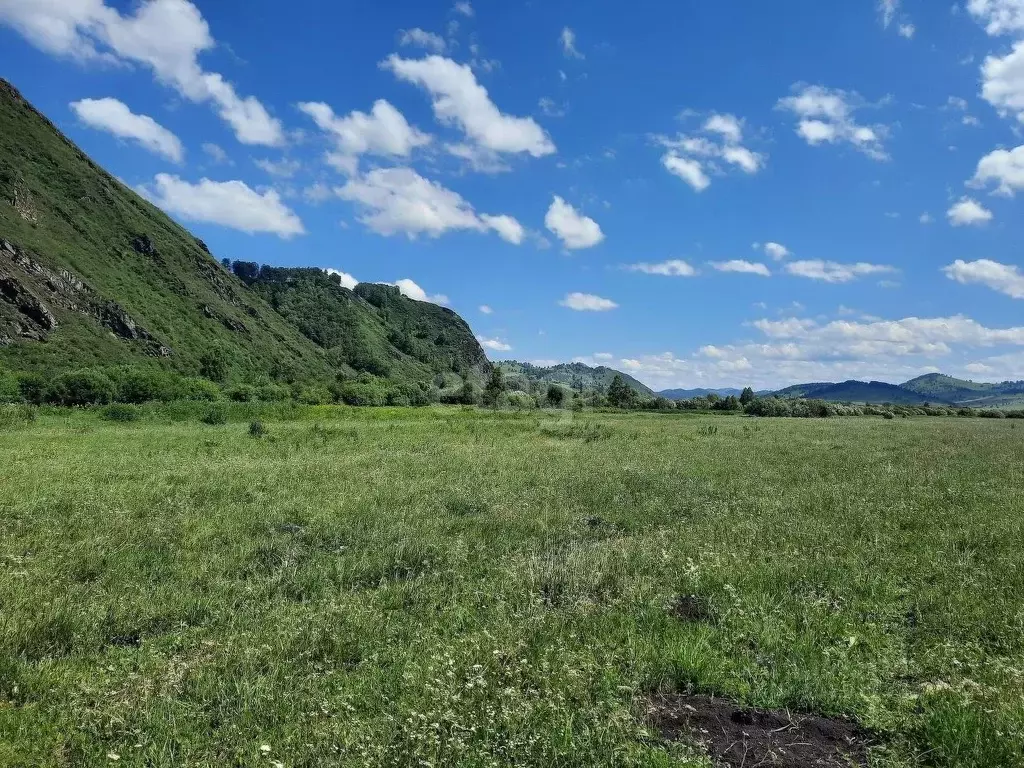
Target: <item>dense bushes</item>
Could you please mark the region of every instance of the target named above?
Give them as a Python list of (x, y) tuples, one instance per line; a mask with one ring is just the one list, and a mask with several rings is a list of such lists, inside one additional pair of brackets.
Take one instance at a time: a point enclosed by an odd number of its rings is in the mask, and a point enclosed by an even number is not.
[(119, 422), (124, 423), (137, 421), (140, 417), (140, 411), (138, 407), (133, 405), (121, 403), (115, 403), (104, 408), (101, 413), (101, 418), (108, 421)]
[(342, 381), (336, 386), (336, 393), (338, 400), (348, 405), (359, 406), (382, 406), (387, 404), (387, 389), (381, 380), (368, 376)]
[[(241, 404), (326, 405), (339, 403), (354, 406), (424, 406), (436, 403), (467, 406), (486, 404), (496, 408), (530, 409), (550, 406), (576, 409), (613, 407), (612, 400), (632, 410), (742, 413), (759, 417), (826, 418), (848, 416), (871, 416), (889, 419), (920, 416), (1024, 419), (1024, 410), (980, 409), (953, 406), (880, 404), (870, 405), (775, 397), (721, 397), (714, 394), (678, 401), (621, 392), (614, 398), (597, 393), (579, 393), (565, 386), (543, 382), (520, 389), (521, 381), (508, 382), (494, 376), (484, 389), (476, 382), (454, 374), (438, 375), (430, 381), (395, 381), (364, 372), (354, 376), (340, 375), (334, 383), (233, 382), (223, 386), (205, 378), (183, 376), (153, 364), (76, 370), (49, 377), (36, 373), (13, 373), (0, 369), (0, 404), (86, 406), (135, 405), (189, 401), (211, 403), (227, 400)], [(110, 413), (123, 413), (118, 409), (110, 409)]]
[(110, 377), (100, 371), (88, 369), (59, 374), (48, 389), (46, 395), (46, 402), (67, 406), (103, 405), (115, 401), (117, 393), (116, 387)]
[[(198, 401), (213, 402), (226, 399), (238, 403), (298, 403), (308, 405), (323, 405), (341, 403), (358, 406), (424, 406), (441, 401), (441, 394), (436, 383), (429, 381), (393, 381), (365, 372), (351, 378), (340, 376), (336, 382), (314, 382), (287, 384), (276, 382), (232, 382), (223, 386), (206, 378), (185, 376), (153, 366), (122, 366), (109, 368), (86, 369), (64, 373), (48, 378), (36, 373), (11, 373), (0, 369), (0, 403), (21, 403), (69, 406), (103, 406), (113, 403), (136, 405), (155, 402)], [(459, 388), (453, 391), (454, 397), (461, 405), (479, 403), (479, 388), (473, 383), (452, 375)]]
[(12, 374), (4, 371), (0, 371), (0, 403), (18, 403), (22, 401), (22, 397), (18, 379)]
[(913, 416), (1003, 418), (1024, 418), (1024, 410), (1010, 411), (1005, 412), (997, 409), (976, 410), (962, 407), (925, 405), (915, 406), (890, 404), (878, 405), (855, 405), (816, 400), (770, 398), (756, 398), (745, 406), (744, 410), (747, 415), (766, 417), (798, 417), (825, 418), (839, 416), (879, 416), (885, 419), (904, 418)]

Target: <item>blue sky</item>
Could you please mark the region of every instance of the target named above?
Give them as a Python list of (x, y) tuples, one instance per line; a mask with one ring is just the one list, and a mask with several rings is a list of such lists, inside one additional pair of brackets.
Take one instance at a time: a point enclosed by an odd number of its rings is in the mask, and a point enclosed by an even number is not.
[(247, 0), (0, 0), (1, 72), (93, 158), (188, 226), (220, 257), (336, 269), (352, 280), (397, 282), (413, 297), (446, 303), (467, 319), (494, 359), (590, 362), (621, 368), (653, 386), (782, 385), (798, 381), (870, 378), (898, 381), (936, 370), (979, 380), (1024, 379), (1024, 272), (1020, 271), (1024, 224), (1019, 196), (1024, 187), (1024, 0), (790, 2), (580, 2), (525, 0), (346, 2)]

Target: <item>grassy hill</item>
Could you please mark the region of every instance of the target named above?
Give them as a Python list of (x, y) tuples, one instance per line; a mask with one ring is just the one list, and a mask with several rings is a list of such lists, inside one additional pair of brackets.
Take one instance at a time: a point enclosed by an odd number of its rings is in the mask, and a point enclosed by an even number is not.
[(828, 385), (814, 390), (808, 397), (834, 402), (877, 403), (888, 403), (908, 405), (916, 405), (931, 401), (936, 403), (945, 402), (937, 398), (929, 398), (889, 383), (874, 381), (866, 382), (851, 380), (841, 383)]
[(636, 379), (622, 372), (603, 366), (592, 367), (581, 363), (568, 363), (547, 367), (543, 367), (512, 360), (499, 363), (511, 387), (528, 391), (530, 382), (538, 382), (562, 384), (578, 391), (605, 393), (616, 375), (620, 376), (627, 385), (644, 396), (653, 396), (654, 392)]
[(785, 398), (810, 398), (815, 396), (814, 393), (821, 389), (833, 386), (833, 383), (827, 382), (817, 382), (792, 385), (771, 393), (772, 395)]
[(977, 408), (998, 408), (1024, 405), (1024, 382), (978, 383), (936, 373), (921, 376), (899, 385), (882, 382), (847, 381), (842, 383), (810, 383), (793, 385), (770, 394), (778, 397), (819, 399), (834, 402), (875, 403), (889, 403), (907, 405), (933, 404), (967, 406)]
[(1024, 404), (1024, 381), (1007, 381), (999, 383), (980, 383), (936, 373), (918, 377), (902, 384), (903, 388), (937, 400), (943, 400), (976, 407), (994, 407)]
[(94, 163), (27, 102), (10, 83), (0, 80), (0, 303), (0, 368), (51, 373), (69, 369), (137, 364), (194, 375), (203, 371), (202, 359), (215, 354), (226, 361), (229, 378), (236, 380), (332, 381), (338, 373), (364, 371), (401, 380), (423, 380), (446, 374), (483, 378), (490, 365), (466, 323), (450, 310), (405, 298), (389, 286), (361, 285), (352, 293), (317, 270), (256, 270), (255, 280), (243, 281), (215, 259), (204, 243)]
[(391, 378), (424, 380), (456, 374), (463, 378), (482, 380), (490, 370), (490, 364), (468, 324), (449, 308), (406, 298), (395, 286), (361, 283), (353, 290), (343, 287), (338, 278), (315, 268), (277, 268), (236, 262), (234, 267), (245, 283), (308, 339), (327, 351), (331, 365), (346, 371), (366, 371)]
[(873, 381), (867, 382), (851, 380), (841, 383), (810, 383), (793, 385), (770, 394), (777, 397), (814, 399), (835, 402), (871, 403), (875, 404), (888, 403), (907, 405), (915, 405), (930, 402), (938, 404), (950, 402), (940, 398), (928, 397), (896, 385), (884, 382)]

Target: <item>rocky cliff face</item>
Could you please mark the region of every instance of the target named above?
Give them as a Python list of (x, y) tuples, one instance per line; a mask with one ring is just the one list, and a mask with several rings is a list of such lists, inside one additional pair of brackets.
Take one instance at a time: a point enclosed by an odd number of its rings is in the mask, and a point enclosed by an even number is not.
[(112, 334), (120, 339), (139, 342), (141, 353), (168, 358), (173, 352), (141, 326), (117, 302), (105, 299), (68, 270), (53, 270), (46, 267), (8, 240), (0, 239), (0, 345), (10, 344), (17, 340), (44, 341), (61, 325), (56, 313), (61, 310), (77, 313), (96, 320)]

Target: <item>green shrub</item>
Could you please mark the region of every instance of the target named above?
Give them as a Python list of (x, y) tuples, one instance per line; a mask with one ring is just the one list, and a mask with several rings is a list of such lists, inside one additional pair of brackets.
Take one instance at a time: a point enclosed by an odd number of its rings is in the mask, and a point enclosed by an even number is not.
[(14, 375), (0, 370), (0, 403), (20, 403), (23, 399), (18, 380)]
[(140, 409), (135, 405), (120, 403), (116, 403), (105, 407), (101, 412), (101, 418), (107, 421), (127, 423), (137, 421), (141, 415)]
[(22, 373), (17, 376), (20, 393), (25, 402), (37, 405), (44, 403), (49, 385), (47, 379), (39, 373), (28, 372)]
[(258, 439), (263, 437), (267, 434), (267, 430), (263, 423), (258, 420), (253, 420), (250, 424), (248, 433), (250, 437)]
[(218, 425), (222, 425), (226, 423), (228, 419), (227, 407), (222, 403), (214, 403), (203, 415), (200, 419), (202, 423), (213, 426)]
[(436, 387), (430, 383), (424, 382), (413, 383), (401, 382), (391, 388), (388, 392), (387, 399), (389, 405), (425, 406), (438, 401), (439, 393)]
[(521, 391), (514, 391), (506, 394), (507, 401), (507, 405), (512, 408), (525, 410), (532, 409), (537, 407), (537, 402), (533, 396)]
[(201, 355), (199, 362), (199, 372), (202, 377), (215, 382), (222, 383), (227, 379), (229, 369), (229, 365), (223, 350), (216, 348), (212, 348)]
[(390, 406), (395, 406), (406, 407), (411, 405), (411, 401), (407, 393), (398, 387), (393, 387), (386, 392), (386, 404)]
[(220, 388), (210, 380), (196, 377), (189, 377), (178, 380), (175, 392), (175, 399), (195, 401), (216, 401), (221, 399), (222, 393)]
[(256, 388), (247, 384), (237, 384), (228, 388), (225, 393), (232, 400), (238, 402), (250, 402), (258, 399), (258, 392)]
[(125, 367), (114, 371), (110, 374), (116, 385), (116, 400), (125, 403), (140, 404), (152, 401), (160, 401), (172, 399), (173, 386), (168, 375), (164, 372), (131, 367)]
[(297, 398), (298, 402), (308, 405), (323, 405), (332, 403), (334, 400), (332, 393), (326, 387), (320, 386), (312, 386), (302, 389)]
[(67, 406), (104, 405), (113, 401), (116, 395), (115, 385), (110, 378), (100, 371), (85, 369), (59, 375), (47, 390), (46, 397), (47, 402)]
[(257, 396), (260, 401), (267, 402), (280, 402), (290, 399), (292, 395), (291, 389), (285, 385), (275, 384), (265, 384), (257, 388)]
[(1003, 411), (999, 410), (985, 410), (977, 412), (978, 418), (1002, 419), (1006, 419), (1006, 415)]
[(473, 382), (466, 380), (457, 391), (443, 393), (440, 398), (441, 402), (446, 404), (469, 405), (478, 405), (481, 401), (481, 394), (478, 388)]
[(548, 386), (546, 394), (546, 399), (549, 405), (556, 408), (560, 408), (565, 404), (566, 400), (571, 398), (571, 393), (558, 384), (553, 383)]
[(386, 404), (387, 398), (387, 393), (383, 383), (378, 380), (358, 379), (352, 379), (341, 382), (337, 387), (338, 400), (353, 406), (382, 406)]

